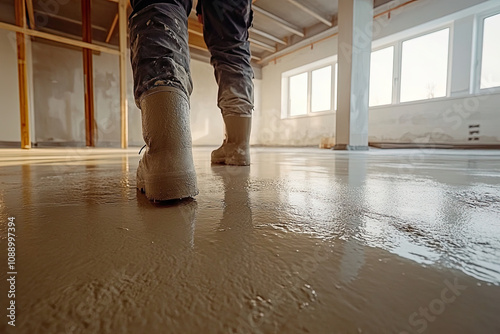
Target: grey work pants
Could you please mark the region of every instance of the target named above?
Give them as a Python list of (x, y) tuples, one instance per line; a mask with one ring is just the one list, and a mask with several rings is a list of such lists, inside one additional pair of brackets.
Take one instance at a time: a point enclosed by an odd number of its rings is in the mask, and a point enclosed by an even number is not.
[[(134, 79), (134, 93), (136, 104), (140, 107), (140, 97), (147, 91), (157, 86), (169, 86), (179, 88), (189, 97), (193, 86), (190, 73), (187, 18), (192, 9), (192, 0), (131, 0), (133, 12), (129, 19), (131, 59)], [(242, 116), (250, 117), (253, 109), (253, 72), (250, 62), (250, 52), (248, 38), (248, 30), (252, 21), (251, 0), (201, 0), (198, 9), (203, 18), (204, 26), (204, 38), (211, 55), (211, 62), (213, 66), (218, 87), (218, 104), (223, 116)]]

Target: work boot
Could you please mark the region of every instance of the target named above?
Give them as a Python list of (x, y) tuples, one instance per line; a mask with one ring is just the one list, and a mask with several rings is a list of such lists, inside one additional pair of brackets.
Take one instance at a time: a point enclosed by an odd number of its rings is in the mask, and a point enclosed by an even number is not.
[(146, 144), (146, 150), (139, 163), (137, 174), (137, 188), (146, 194), (147, 198), (151, 200), (162, 201), (193, 197), (198, 194), (196, 175), (192, 155), (192, 141), (190, 129), (190, 114), (188, 98), (181, 90), (172, 87), (160, 86), (147, 91), (140, 100), (143, 137)]
[(244, 166), (250, 165), (250, 147), (249, 143), (251, 128), (251, 117), (228, 116), (224, 116), (225, 130), (226, 134), (222, 145), (218, 149), (213, 151), (211, 155), (211, 162), (214, 164), (220, 164)]

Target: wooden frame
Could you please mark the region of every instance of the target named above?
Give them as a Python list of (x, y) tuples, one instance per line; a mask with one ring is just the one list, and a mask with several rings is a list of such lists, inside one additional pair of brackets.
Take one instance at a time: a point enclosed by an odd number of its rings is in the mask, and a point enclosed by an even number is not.
[[(91, 49), (84, 48), (82, 51), (83, 57), (83, 64), (85, 93), (84, 97), (85, 105), (85, 119), (86, 141), (86, 146), (95, 147), (95, 137), (96, 127), (94, 115), (93, 73), (93, 57)], [(81, 0), (82, 8), (82, 40), (87, 43), (92, 43), (91, 11), (91, 0)]]
[(127, 64), (128, 66), (127, 51), (128, 47), (127, 40), (127, 34), (128, 20), (127, 16), (128, 0), (119, 0), (118, 6), (119, 28), (119, 36), (120, 54), (119, 58), (120, 76), (120, 108), (121, 130), (121, 148), (128, 148), (128, 116), (127, 93)]
[[(20, 114), (21, 132), (21, 148), (26, 149), (31, 148), (30, 130), (29, 123), (29, 111), (28, 88), (26, 53), (26, 45), (25, 34), (20, 32), (16, 32), (17, 50), (18, 75), (19, 89)], [(16, 24), (24, 29), (26, 26), (26, 8), (24, 0), (15, 0), (15, 6)]]
[(10, 31), (21, 33), (30, 36), (37, 37), (57, 42), (64, 44), (92, 50), (112, 54), (119, 55), (120, 51), (118, 49), (112, 48), (90, 43), (88, 43), (74, 39), (60, 36), (35, 30), (30, 29), (2, 22), (0, 22), (0, 29), (4, 29)]

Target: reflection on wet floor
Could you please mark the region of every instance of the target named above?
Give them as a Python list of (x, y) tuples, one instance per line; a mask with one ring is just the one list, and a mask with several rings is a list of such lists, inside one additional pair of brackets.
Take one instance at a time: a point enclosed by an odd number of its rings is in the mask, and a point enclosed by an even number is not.
[[(253, 149), (251, 167), (210, 166), (208, 148), (196, 148), (195, 156), (200, 192), (196, 199), (174, 203), (151, 203), (135, 187), (135, 172), (138, 161), (136, 150), (43, 149), (28, 151), (0, 150), (0, 240), (5, 241), (7, 217), (16, 217), (18, 239), (17, 252), (18, 270), (17, 293), (18, 313), (16, 331), (23, 333), (454, 333), (500, 333), (500, 186), (499, 153), (491, 151), (406, 151), (335, 152), (315, 149)], [(1, 270), (0, 295), (7, 291), (5, 270)], [(13, 330), (3, 322), (0, 333)]]

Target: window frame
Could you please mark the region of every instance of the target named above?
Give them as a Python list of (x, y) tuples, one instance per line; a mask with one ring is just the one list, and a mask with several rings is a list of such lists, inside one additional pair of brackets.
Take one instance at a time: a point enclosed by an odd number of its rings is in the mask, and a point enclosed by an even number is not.
[[(308, 86), (309, 98), (308, 104), (309, 108), (308, 113), (315, 114), (330, 112), (334, 112), (334, 89), (333, 85), (335, 84), (335, 64), (330, 64), (321, 67), (310, 70), (309, 81)], [(326, 68), (330, 67), (330, 108), (324, 110), (314, 111), (312, 110), (313, 102), (313, 72), (322, 69)]]
[[(338, 61), (338, 56), (334, 55), (314, 62), (288, 71), (282, 73), (281, 96), (282, 103), (281, 104), (281, 119), (293, 119), (297, 118), (318, 116), (335, 113), (336, 111), (335, 107), (337, 98), (334, 93), (336, 88), (335, 81), (336, 72), (335, 69), (335, 65)], [(330, 66), (331, 68), (330, 110), (312, 111), (312, 72), (316, 70)], [(290, 78), (297, 75), (303, 74), (304, 73), (308, 73), (307, 94), (307, 113), (299, 115), (291, 115), (290, 96)]]
[[(399, 98), (399, 94), (397, 94), (397, 82), (396, 78), (398, 77), (399, 73), (398, 71), (400, 67), (400, 62), (398, 58), (400, 55), (398, 43), (394, 41), (394, 43), (385, 44), (372, 48), (371, 55), (375, 52), (383, 50), (388, 48), (393, 47), (393, 59), (392, 82), (392, 87), (391, 102), (387, 104), (383, 104), (374, 106), (369, 106), (369, 109), (376, 108), (382, 108), (396, 104)], [(370, 77), (371, 75), (371, 65), (370, 67)], [(371, 88), (370, 86), (369, 95), (371, 92)]]
[(496, 7), (496, 8), (485, 11), (481, 13), (476, 14), (475, 19), (476, 20), (475, 25), (476, 30), (475, 35), (476, 42), (474, 55), (473, 60), (472, 77), (474, 81), (472, 86), (471, 93), (476, 95), (495, 94), (500, 93), (500, 86), (493, 87), (489, 88), (481, 88), (482, 67), (483, 63), (484, 30), (485, 26), (485, 20), (490, 17), (500, 15), (500, 7)]
[[(436, 22), (431, 22), (373, 41), (371, 53), (390, 47), (394, 47), (393, 72), (392, 95), (392, 103), (369, 107), (370, 110), (384, 109), (397, 106), (406, 105), (431, 103), (449, 99), (455, 97), (452, 93), (453, 85), (453, 71), (455, 52), (454, 44), (456, 39), (455, 32), (455, 22), (463, 17), (474, 16), (471, 51), (472, 60), (469, 68), (470, 76), (469, 95), (483, 95), (500, 93), (500, 86), (481, 89), (481, 77), (485, 23), (486, 19), (500, 14), (500, 6), (484, 5), (482, 11), (474, 13), (468, 10), (467, 14), (452, 15), (443, 18)], [(282, 110), (281, 119), (288, 119), (304, 117), (318, 116), (337, 112), (338, 107), (337, 84), (335, 79), (338, 74), (338, 55), (334, 55), (327, 58), (287, 71), (282, 73)], [(403, 43), (424, 36), (441, 31), (449, 28), (446, 84), (445, 95), (440, 97), (401, 102), (402, 84)], [(329, 111), (311, 112), (311, 89), (312, 71), (329, 65), (332, 66), (331, 107)], [(289, 115), (288, 94), (288, 77), (304, 72), (308, 72), (308, 114), (293, 116)]]
[[(451, 97), (451, 84), (452, 76), (453, 54), (453, 50), (454, 24), (452, 22), (447, 24), (438, 26), (431, 29), (427, 29), (417, 34), (410, 35), (400, 39), (397, 43), (398, 49), (397, 55), (398, 57), (398, 72), (394, 77), (397, 82), (397, 94), (392, 93), (397, 96), (396, 105), (405, 105), (443, 100)], [(446, 93), (444, 96), (433, 98), (401, 102), (402, 84), (402, 76), (403, 54), (403, 43), (411, 40), (444, 30), (449, 28), (448, 51), (447, 67), (446, 86)]]

